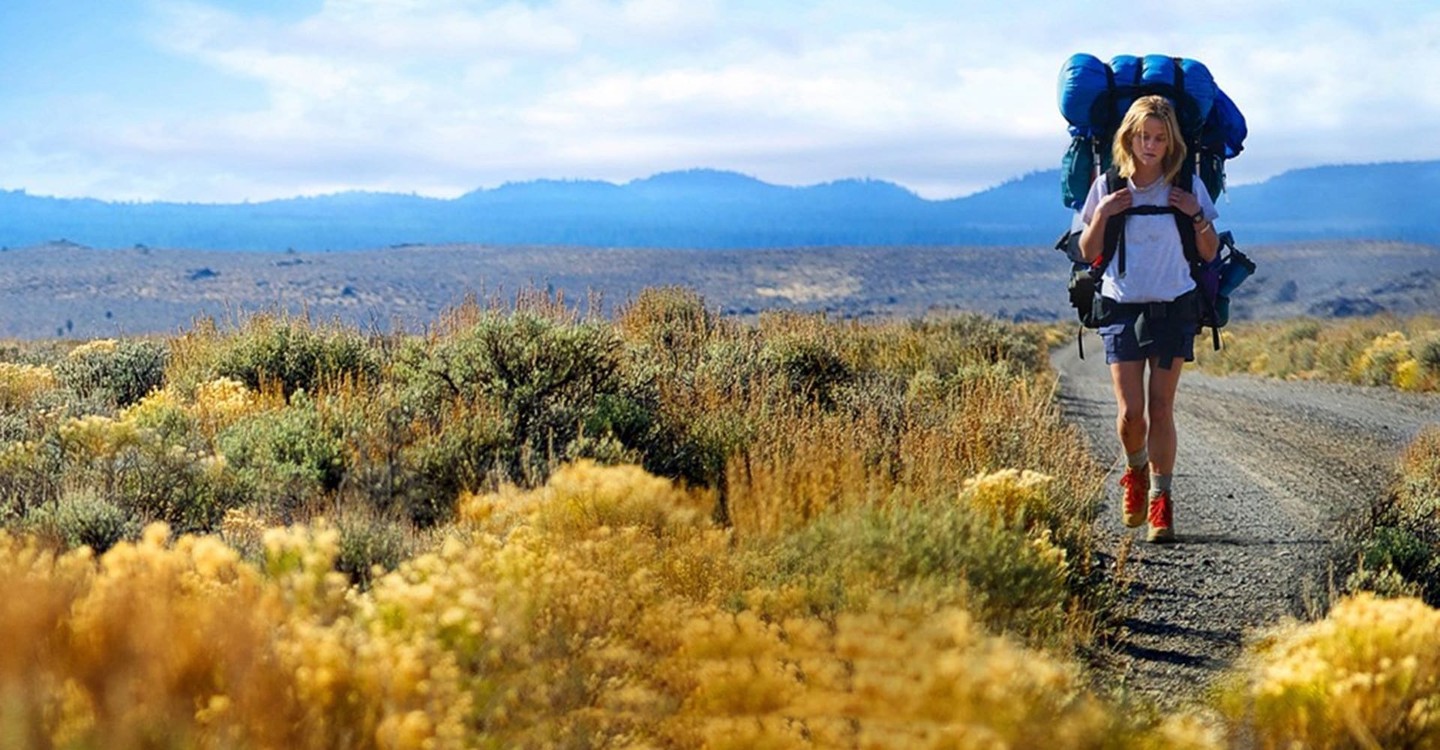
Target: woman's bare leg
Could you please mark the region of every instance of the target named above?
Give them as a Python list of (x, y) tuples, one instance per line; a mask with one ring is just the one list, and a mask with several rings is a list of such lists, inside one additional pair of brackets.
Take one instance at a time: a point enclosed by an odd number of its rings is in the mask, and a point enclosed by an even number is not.
[(1145, 379), (1145, 361), (1111, 363), (1110, 367), (1117, 406), (1117, 434), (1126, 454), (1135, 454), (1146, 448), (1148, 429), (1146, 414)]
[(1174, 470), (1177, 448), (1177, 435), (1174, 416), (1175, 399), (1184, 362), (1184, 358), (1174, 358), (1169, 369), (1159, 368), (1156, 361), (1152, 361), (1150, 371), (1147, 404), (1147, 411), (1149, 420), (1148, 449), (1152, 474), (1170, 476)]

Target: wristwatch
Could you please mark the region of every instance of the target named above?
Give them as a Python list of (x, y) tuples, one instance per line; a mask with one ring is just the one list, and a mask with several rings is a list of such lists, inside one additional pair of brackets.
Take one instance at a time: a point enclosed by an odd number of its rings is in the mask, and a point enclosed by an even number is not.
[(1192, 215), (1192, 221), (1197, 225), (1202, 224), (1205, 220), (1204, 216), (1203, 211), (1199, 211)]

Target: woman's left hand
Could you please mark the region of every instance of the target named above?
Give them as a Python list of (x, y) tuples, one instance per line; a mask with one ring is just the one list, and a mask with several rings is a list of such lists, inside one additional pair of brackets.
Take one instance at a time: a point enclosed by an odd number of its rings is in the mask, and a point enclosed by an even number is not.
[(1201, 211), (1200, 205), (1198, 200), (1194, 194), (1181, 188), (1172, 186), (1170, 192), (1168, 201), (1169, 205), (1181, 211), (1188, 216), (1192, 216)]

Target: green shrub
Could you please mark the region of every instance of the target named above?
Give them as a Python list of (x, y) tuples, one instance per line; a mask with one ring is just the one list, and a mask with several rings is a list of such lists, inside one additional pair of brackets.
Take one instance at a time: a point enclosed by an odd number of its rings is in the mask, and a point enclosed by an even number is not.
[(90, 546), (98, 555), (123, 540), (136, 537), (141, 525), (120, 506), (101, 497), (91, 489), (66, 494), (55, 500), (31, 508), (25, 518), (24, 525), (37, 534), (57, 540), (67, 548)]
[(54, 371), (59, 382), (85, 400), (94, 400), (121, 407), (136, 403), (153, 390), (162, 386), (169, 356), (168, 347), (163, 343), (129, 339), (121, 341), (102, 340), (80, 346), (55, 364)]
[(288, 520), (296, 511), (338, 488), (346, 470), (344, 447), (340, 437), (323, 420), (312, 399), (298, 392), (287, 407), (278, 411), (263, 412), (244, 418), (216, 436), (217, 447), (250, 496), (269, 504), (280, 517)]
[(336, 525), (339, 532), (339, 549), (335, 565), (337, 570), (345, 574), (363, 589), (368, 589), (374, 577), (376, 567), (385, 572), (393, 571), (409, 554), (410, 548), (403, 530), (396, 524), (366, 513), (353, 513), (341, 516)]
[(1361, 545), (1358, 570), (1347, 579), (1347, 588), (1352, 591), (1369, 590), (1387, 596), (1424, 596), (1428, 587), (1424, 582), (1431, 581), (1440, 568), (1436, 550), (1429, 547), (1411, 530), (1390, 526), (1382, 526), (1373, 530)]
[(1421, 432), (1404, 451), (1399, 462), (1399, 474), (1392, 491), (1376, 500), (1371, 509), (1370, 527), (1359, 539), (1355, 570), (1345, 581), (1347, 591), (1371, 591), (1386, 596), (1416, 596), (1433, 606), (1440, 606), (1440, 429), (1432, 427)]
[(947, 500), (860, 509), (827, 515), (771, 544), (753, 550), (751, 570), (757, 585), (779, 589), (793, 586), (808, 593), (810, 610), (823, 616), (865, 608), (870, 595), (881, 593), (917, 596), (933, 607), (966, 606), (996, 631), (1020, 632), (1042, 641), (1059, 635), (1068, 595), (1064, 557), (1005, 524)]
[(1283, 343), (1292, 344), (1307, 341), (1314, 341), (1318, 339), (1322, 329), (1320, 322), (1312, 319), (1303, 319), (1297, 321), (1281, 332), (1280, 339)]
[(405, 446), (401, 456), (403, 478), (393, 489), (393, 499), (417, 525), (430, 526), (447, 519), (453, 512), (455, 503), (462, 491), (495, 486), (511, 477), (512, 468), (520, 464), (524, 458), (513, 440), (513, 429), (499, 414), (457, 406), (453, 415)]
[(215, 375), (234, 379), (257, 391), (268, 385), (278, 386), (287, 397), (299, 390), (315, 391), (321, 383), (350, 377), (368, 381), (376, 378), (380, 370), (380, 359), (360, 335), (345, 330), (320, 331), (303, 322), (264, 317), (256, 319), (224, 344), (215, 361)]
[(1412, 354), (1425, 372), (1433, 377), (1440, 377), (1440, 330), (1434, 330), (1416, 337), (1412, 344)]
[(226, 510), (242, 499), (218, 459), (180, 445), (165, 442), (157, 432), (140, 428), (133, 422), (93, 415), (64, 422), (55, 434), (40, 442), (36, 457), (43, 466), (52, 451), (55, 458), (49, 479), (59, 488), (87, 488), (114, 503), (140, 522), (164, 521), (179, 533), (211, 531)]
[(512, 479), (529, 483), (543, 480), (555, 461), (595, 415), (602, 398), (624, 396), (620, 374), (621, 341), (611, 327), (598, 323), (566, 324), (533, 313), (519, 312), (509, 315), (486, 313), (471, 327), (448, 339), (437, 342), (427, 353), (410, 347), (404, 354), (397, 374), (408, 381), (408, 398), (418, 414), (436, 416), (456, 402), (487, 405), (497, 412), (499, 421), (510, 429), (511, 441), (505, 453), (512, 462), (506, 469)]
[(18, 442), (37, 439), (64, 417), (71, 407), (74, 396), (73, 392), (60, 387), (53, 370), (48, 367), (0, 362), (0, 442)]
[[(941, 338), (962, 346), (968, 353), (955, 365), (1009, 363), (1020, 367), (1025, 372), (1036, 372), (1046, 368), (1048, 360), (1041, 330), (1024, 328), (978, 314), (965, 314), (939, 323), (923, 324), (926, 328), (933, 326), (937, 328)], [(936, 368), (943, 374), (951, 368)]]
[(853, 375), (851, 369), (836, 350), (821, 339), (785, 336), (766, 342), (760, 354), (762, 363), (777, 376), (777, 382), (784, 384), (791, 394), (804, 400), (827, 406), (833, 405), (836, 391), (849, 382)]

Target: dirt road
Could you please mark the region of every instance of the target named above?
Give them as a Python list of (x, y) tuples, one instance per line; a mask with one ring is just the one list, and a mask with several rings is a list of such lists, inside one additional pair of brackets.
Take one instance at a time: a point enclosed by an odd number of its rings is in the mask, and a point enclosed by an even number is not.
[[(1366, 515), (1369, 503), (1388, 485), (1398, 451), (1426, 424), (1440, 423), (1440, 397), (1378, 389), (1236, 377), (1219, 378), (1186, 369), (1177, 401), (1178, 455), (1175, 483), (1177, 544), (1146, 545), (1142, 529), (1130, 530), (1120, 525), (1118, 478), (1122, 463), (1114, 426), (1114, 399), (1099, 337), (1087, 334), (1083, 362), (1073, 344), (1055, 351), (1051, 362), (1061, 374), (1062, 403), (1067, 415), (1083, 427), (1099, 460), (1112, 466), (1099, 532), (1102, 551), (1125, 557), (1123, 576), (1129, 579), (1124, 638), (1102, 668), (1121, 689), (1173, 706), (1194, 698), (1239, 655), (1247, 633), (1291, 615), (1304, 617), (1324, 613), (1332, 560), (1344, 553), (1343, 533)], [(1203, 336), (1197, 340), (1197, 355), (1212, 355)], [(1135, 537), (1127, 556), (1123, 552), (1126, 537)]]

